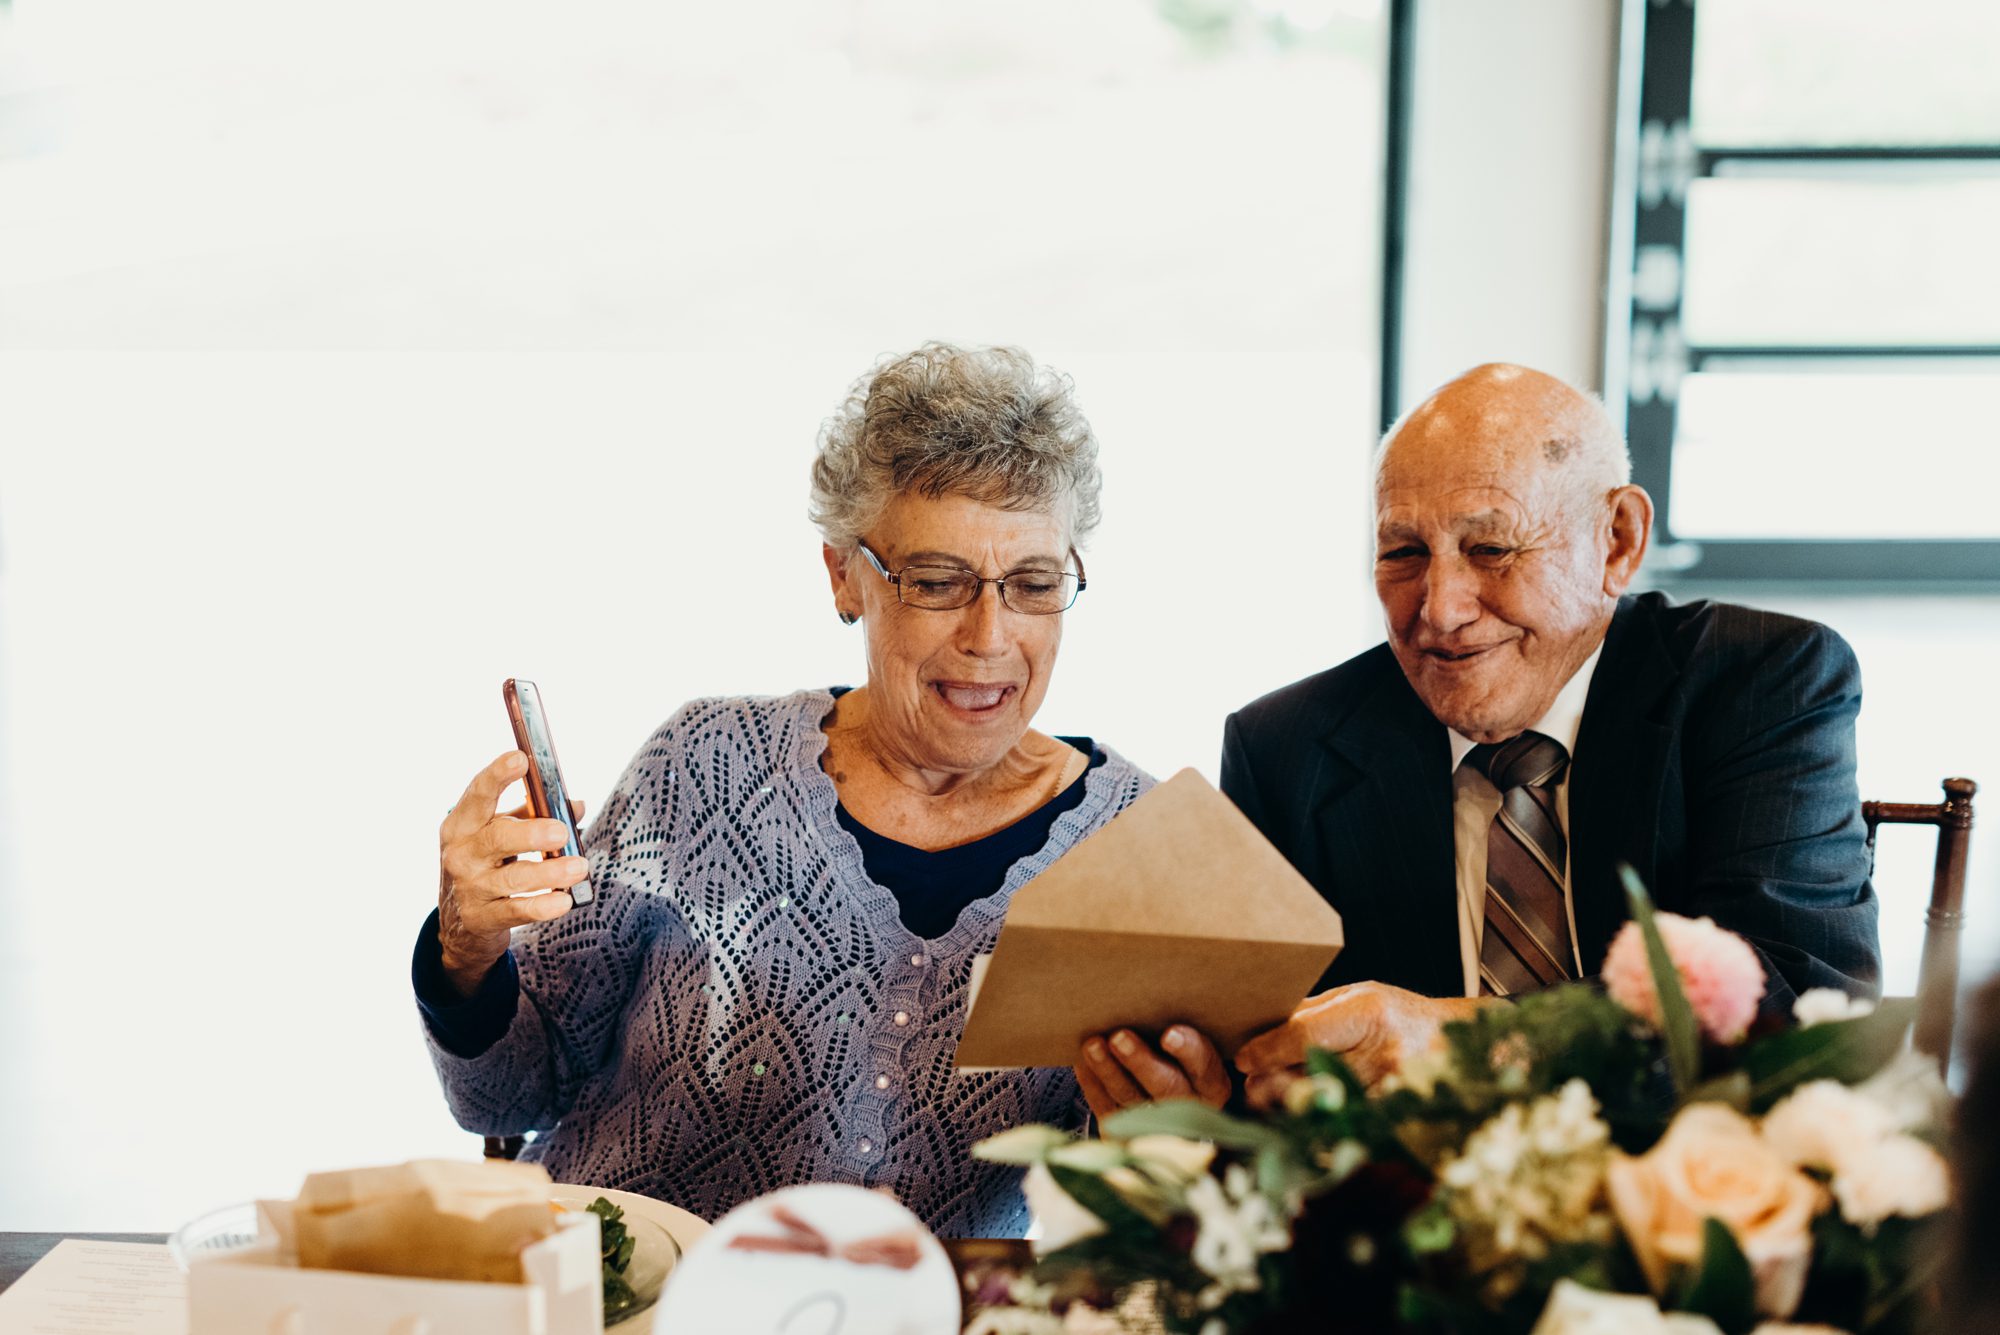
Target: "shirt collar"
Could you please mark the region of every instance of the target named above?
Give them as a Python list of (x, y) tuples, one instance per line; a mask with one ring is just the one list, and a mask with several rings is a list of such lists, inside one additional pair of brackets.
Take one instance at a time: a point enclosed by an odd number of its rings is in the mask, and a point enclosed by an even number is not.
[[(1572, 759), (1591, 680), (1603, 648), (1601, 643), (1565, 684), (1545, 714), (1528, 728), (1560, 742)], [(1447, 728), (1454, 773), (1476, 744), (1456, 731)]]

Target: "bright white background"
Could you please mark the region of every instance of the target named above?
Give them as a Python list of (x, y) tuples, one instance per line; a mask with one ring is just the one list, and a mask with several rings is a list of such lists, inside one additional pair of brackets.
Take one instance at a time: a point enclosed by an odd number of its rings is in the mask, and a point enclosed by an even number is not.
[(20, 0), (0, 33), (0, 923), (0, 1229), (162, 1229), (218, 1202), (292, 1189), (307, 1169), (477, 1150), (444, 1113), (407, 991), (408, 947), (435, 894), (435, 824), (474, 770), (510, 743), (497, 688), (507, 674), (540, 681), (572, 786), (595, 805), (647, 733), (687, 697), (854, 681), (859, 635), (835, 622), (804, 503), (814, 430), (873, 359), (931, 337), (1020, 344), (1072, 374), (1102, 441), (1107, 510), (1041, 725), (1101, 737), (1156, 773), (1214, 764), (1225, 711), (1372, 643), (1363, 500), (1374, 413), (1381, 17), (1370, 0), (1243, 6), (1235, 28), (1201, 40), (1141, 0), (527, 5), (428, 0), (326, 4)]

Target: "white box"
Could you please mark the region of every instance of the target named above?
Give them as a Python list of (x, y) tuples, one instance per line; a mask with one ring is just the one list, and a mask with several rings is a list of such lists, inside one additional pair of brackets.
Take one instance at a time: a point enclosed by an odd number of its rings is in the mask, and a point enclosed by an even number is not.
[(559, 1217), (556, 1231), (521, 1252), (525, 1284), (446, 1281), (296, 1267), (289, 1252), (291, 1201), (259, 1202), (260, 1241), (254, 1248), (192, 1263), (188, 1277), (189, 1335), (601, 1335), (602, 1293), (599, 1221), (595, 1214), (575, 1210)]

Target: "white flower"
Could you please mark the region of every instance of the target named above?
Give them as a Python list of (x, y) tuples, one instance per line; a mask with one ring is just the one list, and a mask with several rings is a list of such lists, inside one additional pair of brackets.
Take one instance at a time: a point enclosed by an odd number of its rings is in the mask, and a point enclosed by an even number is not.
[(1600, 1292), (1565, 1279), (1558, 1281), (1531, 1335), (1721, 1335), (1713, 1323), (1703, 1317), (1683, 1313), (1663, 1314), (1650, 1296)]
[(1190, 1255), (1196, 1266), (1217, 1281), (1201, 1294), (1204, 1307), (1218, 1305), (1230, 1292), (1255, 1290), (1261, 1285), (1256, 1266), (1261, 1255), (1285, 1250), (1291, 1243), (1289, 1224), (1256, 1188), (1247, 1170), (1240, 1164), (1231, 1164), (1221, 1181), (1205, 1175), (1189, 1188), (1185, 1202), (1197, 1221), (1198, 1232)]
[(1763, 1139), (1788, 1162), (1830, 1172), (1832, 1191), (1844, 1219), (1870, 1230), (1892, 1215), (1919, 1218), (1943, 1208), (1948, 1197), (1948, 1172), (1944, 1160), (1927, 1144), (1902, 1132), (1902, 1127), (1927, 1125), (1935, 1121), (1939, 1084), (1927, 1060), (1916, 1058), (1924, 1070), (1898, 1060), (1865, 1085), (1852, 1088), (1827, 1079), (1803, 1085), (1768, 1113), (1762, 1124)]
[(965, 1335), (1065, 1335), (1066, 1325), (1064, 1319), (1049, 1312), (1015, 1307), (990, 1307), (981, 1311), (966, 1328)]
[(1466, 1236), (1466, 1259), (1474, 1273), (1490, 1275), (1491, 1296), (1503, 1298), (1517, 1286), (1526, 1265), (1547, 1255), (1552, 1242), (1608, 1240), (1612, 1223), (1602, 1204), (1610, 1135), (1585, 1082), (1573, 1079), (1558, 1091), (1527, 1104), (1510, 1104), (1471, 1134), (1456, 1156), (1446, 1159), (1438, 1171), (1449, 1208)]
[(1817, 1024), (1861, 1018), (1874, 1013), (1875, 1003), (1864, 998), (1852, 997), (1838, 988), (1810, 988), (1795, 998), (1793, 1016), (1802, 1027), (1810, 1027)]
[(1127, 1142), (1126, 1149), (1133, 1160), (1156, 1175), (1189, 1182), (1206, 1174), (1216, 1154), (1213, 1144), (1164, 1134), (1138, 1136)]
[(1878, 1102), (1835, 1080), (1815, 1080), (1799, 1087), (1766, 1115), (1760, 1127), (1764, 1141), (1782, 1158), (1796, 1166), (1817, 1168), (1839, 1175), (1849, 1164), (1869, 1157), (1884, 1138), (1895, 1130), (1890, 1112)]
[(1316, 1160), (1334, 1182), (1343, 1181), (1367, 1162), (1369, 1157), (1366, 1146), (1360, 1142), (1352, 1139), (1344, 1139), (1316, 1152)]
[(1404, 1059), (1400, 1067), (1383, 1080), (1382, 1091), (1387, 1092), (1402, 1089), (1409, 1089), (1427, 1098), (1434, 1094), (1437, 1082), (1452, 1072), (1452, 1061), (1449, 1050), (1444, 1044), (1436, 1044)]
[(991, 1162), (1026, 1165), (1042, 1161), (1051, 1150), (1071, 1142), (1074, 1138), (1068, 1133), (1046, 1124), (1028, 1124), (1012, 1128), (981, 1141), (973, 1147), (974, 1157)]
[(1843, 1166), (1833, 1179), (1832, 1189), (1845, 1219), (1870, 1230), (1892, 1214), (1916, 1219), (1943, 1209), (1948, 1199), (1948, 1172), (1944, 1160), (1933, 1148), (1912, 1136), (1896, 1134), (1885, 1139), (1867, 1155)]
[(1892, 1125), (1897, 1131), (1914, 1132), (1944, 1126), (1949, 1115), (1951, 1096), (1941, 1077), (1935, 1060), (1910, 1048), (1899, 1053), (1877, 1073), (1856, 1087), (1858, 1092), (1879, 1104), (1889, 1113)]
[(1304, 1116), (1313, 1111), (1337, 1112), (1345, 1105), (1348, 1096), (1346, 1086), (1335, 1076), (1323, 1074), (1296, 1078), (1285, 1088), (1282, 1101), (1287, 1111), (1294, 1116)]
[(1107, 1231), (1103, 1221), (1079, 1204), (1056, 1182), (1046, 1165), (1037, 1163), (1029, 1167), (1023, 1181), (1023, 1195), (1039, 1227), (1039, 1234), (1034, 1237), (1034, 1248), (1039, 1256)]

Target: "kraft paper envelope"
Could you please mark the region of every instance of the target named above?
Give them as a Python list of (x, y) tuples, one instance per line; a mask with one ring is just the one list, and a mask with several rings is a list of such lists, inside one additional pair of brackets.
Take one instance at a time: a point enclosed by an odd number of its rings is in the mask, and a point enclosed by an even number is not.
[(1190, 768), (1154, 788), (1015, 893), (993, 954), (974, 978), (975, 993), (954, 1063), (962, 1069), (1072, 1065), (1084, 1037), (1123, 1026), (1155, 1039), (1173, 1021), (1200, 1027), (1229, 1057), (1248, 1038), (1283, 1021), (1306, 995), (1344, 943), (1339, 916), (1233, 804)]

